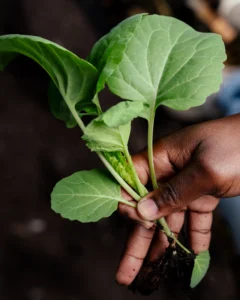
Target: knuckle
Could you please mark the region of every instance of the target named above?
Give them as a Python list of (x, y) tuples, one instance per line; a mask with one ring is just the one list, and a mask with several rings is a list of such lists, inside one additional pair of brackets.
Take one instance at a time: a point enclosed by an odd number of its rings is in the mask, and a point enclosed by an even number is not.
[(172, 208), (176, 208), (180, 206), (180, 202), (179, 195), (175, 187), (170, 183), (166, 183), (163, 188), (163, 189), (160, 190), (160, 197), (158, 197), (158, 203), (160, 208), (162, 205), (166, 205), (172, 207)]
[(211, 229), (206, 229), (202, 228), (204, 229), (193, 229), (190, 231), (194, 232), (199, 233), (203, 235), (209, 235), (211, 233)]
[(126, 255), (124, 256), (127, 256), (131, 258), (132, 259), (139, 261), (143, 261), (144, 259), (144, 257), (139, 257), (134, 254), (130, 252), (128, 252), (124, 254)]
[(224, 175), (221, 169), (221, 167), (219, 167), (219, 164), (215, 163), (214, 162), (212, 159), (206, 156), (207, 157), (202, 157), (198, 159), (197, 164), (198, 162), (198, 169), (201, 175), (207, 180), (210, 185), (211, 183), (211, 187), (215, 189), (221, 185), (223, 178), (224, 180)]

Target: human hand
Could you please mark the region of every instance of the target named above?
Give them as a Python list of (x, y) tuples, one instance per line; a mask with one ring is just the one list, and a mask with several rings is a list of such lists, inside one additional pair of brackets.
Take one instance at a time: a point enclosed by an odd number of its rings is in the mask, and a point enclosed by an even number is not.
[[(155, 233), (155, 229), (151, 221), (161, 217), (165, 217), (170, 228), (175, 234), (179, 233), (184, 221), (185, 209), (189, 214), (189, 235), (190, 245), (194, 252), (198, 253), (209, 248), (211, 234), (212, 212), (217, 205), (220, 197), (231, 197), (240, 195), (240, 114), (233, 116), (192, 126), (175, 133), (159, 141), (154, 148), (154, 162), (156, 174), (159, 184), (159, 189), (154, 191), (138, 203), (137, 210), (122, 204), (118, 207), (120, 212), (141, 223), (136, 226), (129, 238), (117, 272), (116, 278), (119, 283), (129, 285), (137, 275), (147, 254), (151, 262), (163, 254), (168, 244), (166, 237), (160, 230)], [(149, 177), (149, 172), (146, 152), (135, 156), (133, 160), (138, 173), (143, 184), (147, 184)]]

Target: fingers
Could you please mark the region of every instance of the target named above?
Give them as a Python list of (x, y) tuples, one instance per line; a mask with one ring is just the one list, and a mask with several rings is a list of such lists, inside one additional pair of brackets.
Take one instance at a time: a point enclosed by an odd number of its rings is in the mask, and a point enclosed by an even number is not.
[(140, 215), (143, 219), (148, 220), (154, 220), (170, 214), (182, 208), (182, 207), (206, 194), (210, 194), (213, 187), (212, 179), (207, 172), (199, 162), (193, 162), (167, 182), (163, 184), (156, 190), (151, 193), (146, 197), (139, 202), (137, 208)]
[(212, 212), (205, 213), (193, 212), (189, 212), (189, 236), (191, 249), (193, 250), (195, 254), (197, 254), (201, 252), (209, 249), (211, 237), (212, 216)]
[[(161, 230), (157, 230), (152, 244), (149, 252), (148, 259), (150, 262), (154, 261), (163, 255), (165, 251), (169, 244), (166, 236)], [(182, 228), (184, 221), (185, 212), (184, 211), (180, 211), (167, 216), (166, 219), (167, 223), (170, 229), (175, 235), (177, 237)]]
[(209, 249), (211, 237), (211, 233), (212, 219), (213, 217), (212, 212), (216, 207), (220, 200), (211, 196), (204, 196), (191, 203), (189, 207), (189, 233), (190, 245), (195, 254), (197, 254), (201, 252)]
[(116, 274), (116, 281), (120, 284), (126, 285), (130, 285), (135, 278), (139, 271), (142, 265), (143, 261), (146, 256), (152, 240), (155, 230), (154, 228), (149, 230), (140, 225), (136, 225), (133, 231), (129, 237), (122, 257)]

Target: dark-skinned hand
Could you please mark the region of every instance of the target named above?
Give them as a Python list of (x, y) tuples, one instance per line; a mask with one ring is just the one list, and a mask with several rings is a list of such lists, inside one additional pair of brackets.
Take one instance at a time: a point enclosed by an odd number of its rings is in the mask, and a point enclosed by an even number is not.
[[(136, 209), (123, 204), (119, 205), (120, 213), (138, 222), (129, 237), (115, 277), (119, 284), (130, 285), (138, 273), (146, 256), (149, 261), (153, 261), (162, 255), (168, 245), (166, 236), (160, 231), (155, 229), (152, 221), (165, 216), (170, 229), (177, 235), (183, 226), (186, 209), (189, 215), (189, 234), (190, 246), (196, 254), (209, 248), (211, 236), (212, 214), (221, 197), (231, 197), (240, 195), (240, 114), (213, 121), (206, 122), (186, 128), (160, 140), (154, 146), (154, 164), (159, 187), (139, 202)], [(146, 185), (150, 178), (148, 164), (147, 153), (143, 152), (132, 157), (141, 182)], [(131, 199), (125, 194), (126, 199)]]

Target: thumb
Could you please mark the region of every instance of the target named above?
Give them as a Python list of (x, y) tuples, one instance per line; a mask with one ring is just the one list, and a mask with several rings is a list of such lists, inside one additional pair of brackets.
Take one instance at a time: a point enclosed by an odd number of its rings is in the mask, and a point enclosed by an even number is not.
[(211, 178), (208, 174), (207, 170), (200, 164), (192, 162), (184, 169), (167, 182), (158, 186), (160, 187), (149, 194), (138, 203), (137, 208), (139, 214), (143, 219), (147, 220), (152, 221), (170, 214), (177, 210), (180, 210), (193, 201), (204, 195), (208, 194), (213, 188), (213, 183), (211, 182)]

